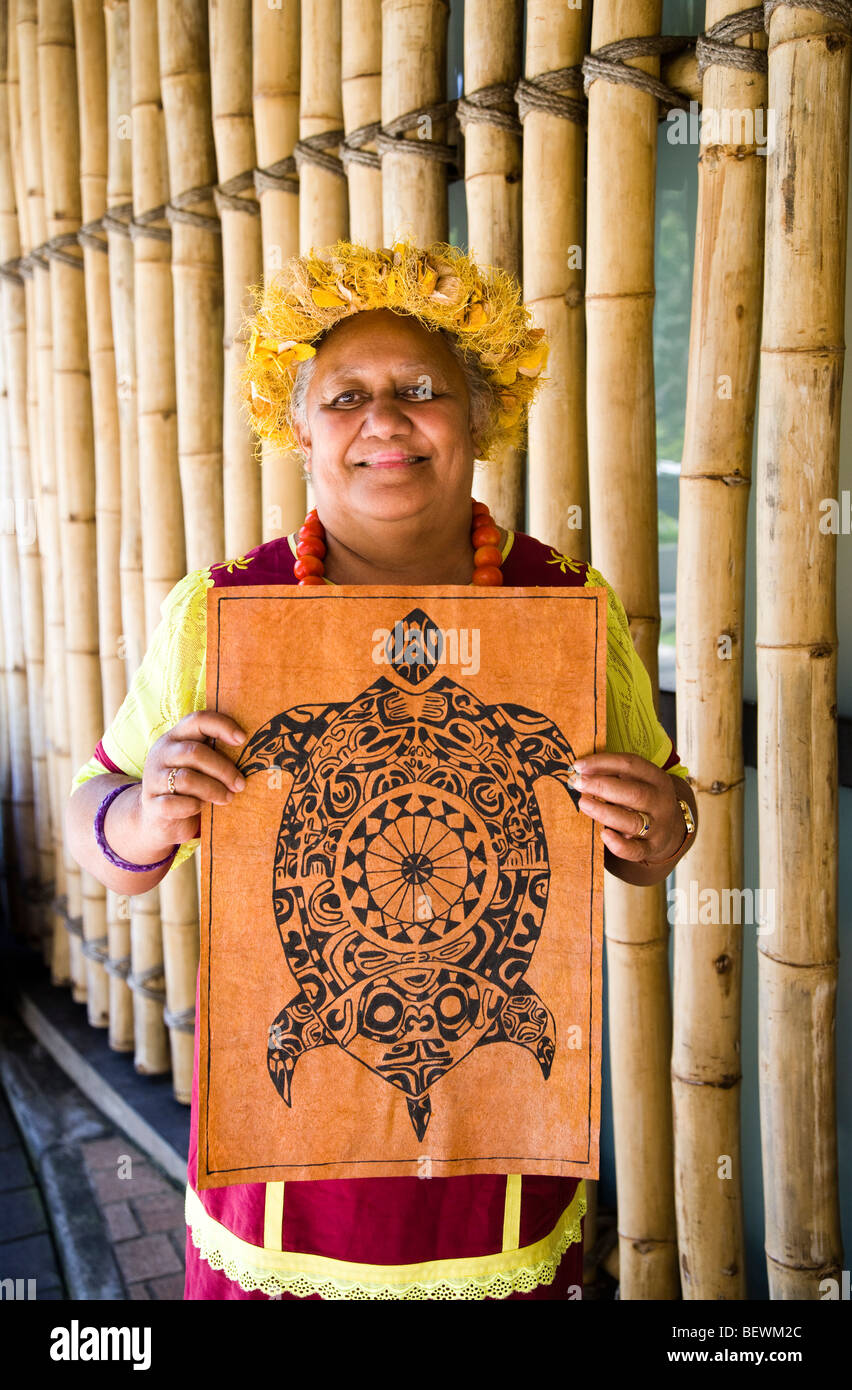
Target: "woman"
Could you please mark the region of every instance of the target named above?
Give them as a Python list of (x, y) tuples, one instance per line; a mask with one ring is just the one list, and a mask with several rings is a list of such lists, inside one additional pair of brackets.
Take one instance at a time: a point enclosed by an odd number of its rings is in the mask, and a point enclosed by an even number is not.
[[(252, 421), (259, 434), (301, 451), (317, 505), (298, 533), (184, 578), (163, 603), (163, 619), (125, 702), (89, 764), (78, 772), (68, 810), (69, 845), (82, 866), (119, 894), (146, 892), (196, 848), (201, 805), (231, 802), (246, 786), (233, 763), (207, 740), (238, 746), (247, 735), (229, 716), (204, 709), (206, 595), (208, 587), (253, 584), (477, 584), (605, 586), (603, 575), (526, 535), (494, 528), (484, 506), (471, 500), (474, 459), (486, 457), (497, 439), (519, 443), (546, 355), (541, 331), (533, 327), (516, 282), (444, 245), (374, 251), (340, 242), (326, 253), (294, 260), (268, 288), (251, 328), (246, 378)], [(581, 1297), (584, 1183), (572, 1178), (481, 1176), (311, 1181), (244, 1185), (195, 1192), (198, 1038), (189, 1163), (186, 1298), (197, 1299), (265, 1298), (553, 1298)], [(670, 740), (655, 718), (647, 673), (633, 648), (623, 607), (608, 585), (607, 751), (578, 760), (580, 809), (601, 823), (607, 869), (630, 884), (662, 883), (694, 836), (695, 801)]]

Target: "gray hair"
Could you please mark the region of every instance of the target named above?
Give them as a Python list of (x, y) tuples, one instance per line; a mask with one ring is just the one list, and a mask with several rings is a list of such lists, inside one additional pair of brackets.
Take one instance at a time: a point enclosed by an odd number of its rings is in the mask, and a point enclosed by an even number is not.
[[(461, 368), (469, 396), (469, 427), (475, 446), (492, 423), (497, 407), (497, 402), (491, 384), (475, 359), (466, 355), (455, 336), (443, 329), (438, 329), (442, 337)], [(289, 405), (289, 419), (292, 427), (299, 426), (303, 429), (307, 429), (307, 394), (316, 369), (317, 359), (315, 355), (298, 364)], [(296, 450), (302, 461), (304, 478), (309, 477), (304, 470), (305, 457), (301, 450)]]

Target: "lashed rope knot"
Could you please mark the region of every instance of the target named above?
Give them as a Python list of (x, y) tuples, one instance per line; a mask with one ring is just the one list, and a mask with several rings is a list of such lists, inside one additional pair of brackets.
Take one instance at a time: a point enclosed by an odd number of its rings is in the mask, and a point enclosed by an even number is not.
[(168, 1029), (190, 1034), (194, 1033), (195, 1023), (195, 1010), (194, 1006), (178, 1011), (173, 1011), (164, 1006), (163, 1016), (165, 1025)]
[(454, 121), (459, 100), (453, 100), (429, 104), (405, 113), (382, 126), (375, 137), (379, 155), (400, 152), (453, 166), (459, 173), (457, 148), (454, 144), (438, 142), (420, 135), (412, 141), (406, 138), (406, 134), (425, 121)]
[(585, 127), (587, 123), (588, 107), (585, 97), (574, 97), (566, 94), (565, 88), (583, 89), (583, 69), (580, 64), (542, 73), (533, 78), (523, 78), (516, 84), (515, 93), (519, 117), (522, 123), (529, 111), (542, 111), (562, 119), (568, 120)]
[(220, 214), (225, 209), (260, 217), (260, 206), (255, 197), (247, 198), (240, 196), (243, 191), (248, 189), (255, 192), (255, 172), (253, 168), (244, 171), (224, 182), (216, 185), (214, 189), (214, 199), (217, 210)]
[(151, 982), (158, 979), (164, 981), (164, 965), (159, 963), (139, 972), (129, 972), (127, 976), (127, 983), (130, 989), (158, 1004), (164, 1004), (166, 997), (165, 990), (162, 986), (154, 987)]
[(627, 64), (627, 59), (644, 56), (659, 56), (665, 53), (681, 52), (696, 44), (695, 35), (678, 36), (651, 35), (621, 39), (605, 45), (586, 57), (583, 62), (584, 88), (586, 92), (594, 81), (602, 80), (634, 87), (657, 99), (661, 107), (661, 117), (674, 108), (688, 110), (690, 102), (654, 76)]
[(82, 225), (77, 231), (76, 238), (79, 245), (104, 253), (108, 253), (108, 244), (107, 237), (103, 235), (104, 225), (103, 218), (98, 218)]
[(22, 284), (24, 275), (28, 273), (32, 274), (32, 269), (24, 267), (22, 258), (18, 257), (13, 257), (0, 265), (0, 277), (13, 283)]
[(106, 935), (91, 939), (83, 939), (81, 945), (82, 952), (85, 957), (105, 967), (109, 959), (108, 948), (108, 937)]
[[(131, 235), (130, 225), (133, 219), (133, 205), (131, 201), (107, 209), (100, 221), (103, 230), (107, 233), (111, 231), (121, 236), (129, 239)], [(81, 228), (81, 232), (85, 229)]]
[(295, 158), (291, 155), (274, 162), (270, 165), (262, 168), (255, 168), (253, 172), (255, 192), (259, 196), (269, 189), (298, 194), (299, 190), (298, 176)]
[(697, 38), (696, 49), (698, 76), (702, 78), (706, 68), (712, 64), (765, 73), (768, 68), (768, 56), (765, 50), (739, 47), (734, 40), (747, 34), (764, 31), (764, 5), (757, 5), (746, 10), (725, 17)]
[(463, 134), (468, 124), (475, 123), (487, 124), (516, 135), (522, 134), (522, 126), (517, 114), (501, 109), (508, 105), (514, 105), (516, 89), (509, 83), (496, 83), (468, 93), (458, 100), (455, 113), (460, 128)]
[(72, 246), (79, 247), (77, 231), (57, 235), (49, 239), (39, 248), (49, 260), (55, 260), (81, 271), (85, 268), (82, 256), (73, 255), (64, 248)]
[(171, 241), (172, 235), (170, 226), (156, 226), (152, 224), (166, 220), (167, 216), (167, 206), (163, 204), (141, 212), (132, 218), (129, 224), (130, 238), (134, 241), (141, 236), (165, 242)]
[(221, 234), (221, 225), (219, 218), (191, 211), (192, 204), (203, 202), (214, 201), (215, 186), (211, 184), (188, 189), (181, 193), (173, 195), (165, 210), (166, 218), (170, 224), (181, 223), (192, 226), (200, 230), (206, 230), (216, 234)]
[(345, 169), (352, 163), (357, 163), (377, 170), (381, 168), (381, 158), (378, 153), (366, 150), (363, 146), (376, 140), (378, 134), (381, 129), (381, 123), (377, 121), (365, 124), (350, 131), (346, 136), (341, 146), (341, 160)]
[(346, 178), (345, 170), (341, 159), (336, 155), (329, 153), (330, 149), (339, 147), (345, 138), (345, 132), (339, 129), (335, 129), (305, 137), (296, 142), (293, 155), (297, 171), (305, 163), (311, 163), (339, 177)]
[(110, 958), (103, 962), (105, 971), (111, 976), (126, 981), (131, 969), (131, 960), (129, 956), (124, 956), (117, 958)]

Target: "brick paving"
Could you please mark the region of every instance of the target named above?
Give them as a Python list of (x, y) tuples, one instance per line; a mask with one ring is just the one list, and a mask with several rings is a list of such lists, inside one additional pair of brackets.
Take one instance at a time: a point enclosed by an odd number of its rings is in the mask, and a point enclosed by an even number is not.
[(183, 1300), (186, 1231), (183, 1213), (183, 1189), (158, 1168), (82, 1095), (63, 1071), (19, 1024), (5, 1015), (0, 1030), (0, 1282), (0, 1299), (15, 1297), (64, 1300), (91, 1297), (130, 1300)]
[(132, 1300), (179, 1300), (183, 1298), (184, 1256), (186, 1233), (183, 1214), (183, 1191), (157, 1169), (119, 1132), (112, 1136), (81, 1144), (83, 1162), (102, 1212), (128, 1297)]

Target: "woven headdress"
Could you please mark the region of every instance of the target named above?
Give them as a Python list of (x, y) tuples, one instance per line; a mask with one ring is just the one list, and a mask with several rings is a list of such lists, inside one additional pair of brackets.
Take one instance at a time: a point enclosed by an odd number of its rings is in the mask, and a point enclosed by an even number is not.
[(523, 444), (529, 407), (540, 384), (548, 350), (543, 329), (534, 326), (529, 309), (523, 304), (520, 285), (506, 270), (482, 267), (458, 248), (440, 242), (421, 249), (404, 240), (389, 248), (374, 249), (340, 240), (334, 246), (291, 259), (257, 291), (256, 310), (245, 326), (248, 347), (242, 375), (250, 422), (258, 435), (284, 449), (298, 448), (289, 419), (289, 407), (297, 366), (315, 354), (322, 336), (344, 318), (363, 311), (385, 308), (413, 316), (431, 331), (442, 329), (453, 335), (467, 357), (476, 360), (495, 396), (490, 426), (477, 441), (479, 456), (485, 458), (496, 442), (517, 447)]

